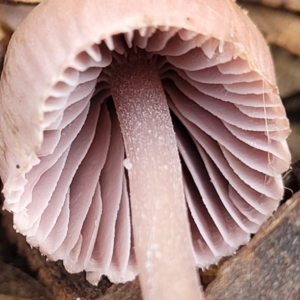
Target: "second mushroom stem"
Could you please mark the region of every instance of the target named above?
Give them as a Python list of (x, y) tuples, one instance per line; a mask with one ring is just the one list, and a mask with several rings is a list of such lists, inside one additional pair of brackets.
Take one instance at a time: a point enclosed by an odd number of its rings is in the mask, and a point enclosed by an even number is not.
[(175, 299), (204, 300), (194, 262), (191, 238), (183, 189), (181, 167), (174, 129), (162, 84), (154, 64), (144, 59), (137, 59), (118, 66), (113, 71), (111, 78), (111, 90), (121, 128), (127, 156), (133, 166), (128, 170), (135, 252), (138, 265), (142, 290), (144, 299), (148, 300), (159, 299), (164, 300)]

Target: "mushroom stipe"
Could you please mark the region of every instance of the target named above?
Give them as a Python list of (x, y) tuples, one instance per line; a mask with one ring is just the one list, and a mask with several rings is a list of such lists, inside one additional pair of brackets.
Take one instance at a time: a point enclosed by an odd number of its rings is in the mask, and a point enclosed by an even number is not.
[[(190, 237), (186, 212), (186, 207), (183, 190), (181, 167), (175, 134), (167, 101), (156, 65), (137, 55), (137, 58), (125, 63), (118, 64), (118, 68), (111, 73), (110, 86), (122, 132), (126, 153), (131, 158), (132, 168), (128, 171), (132, 222), (137, 262), (140, 267), (140, 278), (141, 284), (145, 290), (152, 291), (153, 295), (159, 295), (167, 300), (173, 293), (179, 298), (200, 299), (199, 285), (192, 255), (192, 245)], [(160, 278), (171, 278), (175, 271), (177, 275), (169, 285), (165, 287), (165, 282), (158, 283), (148, 280), (158, 274)], [(163, 239), (167, 243), (160, 243)], [(182, 276), (178, 274), (186, 274)]]
[(204, 299), (197, 276), (196, 267), (204, 268), (219, 261), (221, 257), (233, 254), (240, 245), (247, 243), (250, 237), (279, 205), (284, 189), (281, 174), (290, 167), (290, 154), (286, 142), (290, 129), (284, 108), (278, 95), (272, 63), (268, 48), (260, 34), (241, 9), (230, 0), (191, 1), (171, 0), (139, 1), (138, 5), (132, 0), (124, 2), (115, 0), (109, 1), (45, 0), (33, 10), (16, 31), (9, 44), (0, 84), (1, 117), (0, 160), (1, 179), (4, 183), (5, 208), (13, 213), (15, 228), (27, 237), (27, 241), (52, 260), (62, 260), (68, 272), (86, 271), (88, 280), (96, 285), (104, 273), (114, 282), (125, 282), (139, 275), (144, 299)]

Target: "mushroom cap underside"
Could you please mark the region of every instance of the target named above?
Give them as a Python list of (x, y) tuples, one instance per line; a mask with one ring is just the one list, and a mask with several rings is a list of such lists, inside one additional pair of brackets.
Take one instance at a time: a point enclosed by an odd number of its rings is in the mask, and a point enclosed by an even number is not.
[(230, 1), (189, 1), (156, 1), (158, 6), (141, 0), (138, 6), (132, 1), (84, 2), (73, 1), (44, 1), (33, 11), (16, 32), (9, 46), (0, 85), (1, 113), (1, 177), (4, 182), (5, 208), (13, 212), (16, 229), (26, 236), (28, 241), (53, 259), (62, 259), (69, 272), (87, 271), (90, 281), (96, 282), (103, 273), (115, 281), (131, 280), (137, 273), (133, 251), (127, 178), (123, 163), (125, 156), (121, 133), (112, 102), (109, 84), (109, 66), (123, 56), (128, 57), (130, 52), (143, 51), (149, 60), (155, 61), (171, 111), (182, 163), (184, 190), (189, 212), (196, 264), (200, 267), (205, 267), (232, 253), (250, 237), (277, 207), (283, 192), (281, 173), (289, 167), (290, 156), (285, 140), (289, 133), (289, 124), (275, 84), (272, 62), (266, 45), (254, 26), (237, 6)]

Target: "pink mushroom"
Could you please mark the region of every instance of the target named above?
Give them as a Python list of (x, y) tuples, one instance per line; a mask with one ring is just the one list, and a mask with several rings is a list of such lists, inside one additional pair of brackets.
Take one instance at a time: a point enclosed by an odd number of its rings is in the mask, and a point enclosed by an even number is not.
[(69, 272), (87, 271), (87, 280), (96, 284), (104, 273), (114, 282), (130, 281), (139, 273), (144, 299), (202, 299), (203, 295), (198, 282), (196, 267), (204, 268), (216, 262), (223, 256), (233, 254), (241, 244), (245, 244), (277, 207), (283, 192), (281, 173), (289, 167), (290, 157), (286, 142), (290, 129), (276, 86), (272, 63), (267, 46), (255, 27), (240, 8), (230, 0), (191, 1), (175, 0), (103, 1), (45, 0), (29, 15), (15, 33), (9, 45), (0, 87), (1, 110), (0, 169), (4, 184), (5, 208), (13, 213), (15, 228), (27, 237), (27, 241), (53, 260), (61, 259)]

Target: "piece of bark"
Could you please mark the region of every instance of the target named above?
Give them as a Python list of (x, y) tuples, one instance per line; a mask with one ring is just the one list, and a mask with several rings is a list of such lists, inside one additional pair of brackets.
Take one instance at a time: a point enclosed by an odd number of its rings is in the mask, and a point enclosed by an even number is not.
[(217, 277), (208, 287), (206, 291), (207, 295), (207, 300), (232, 300), (245, 299), (249, 300), (266, 299), (280, 299), (291, 300), (300, 299), (300, 235), (300, 221), (299, 217), (300, 213), (300, 193), (298, 193), (280, 207), (275, 213), (262, 227), (259, 231), (249, 243), (241, 249), (237, 255), (225, 263), (220, 269)]

